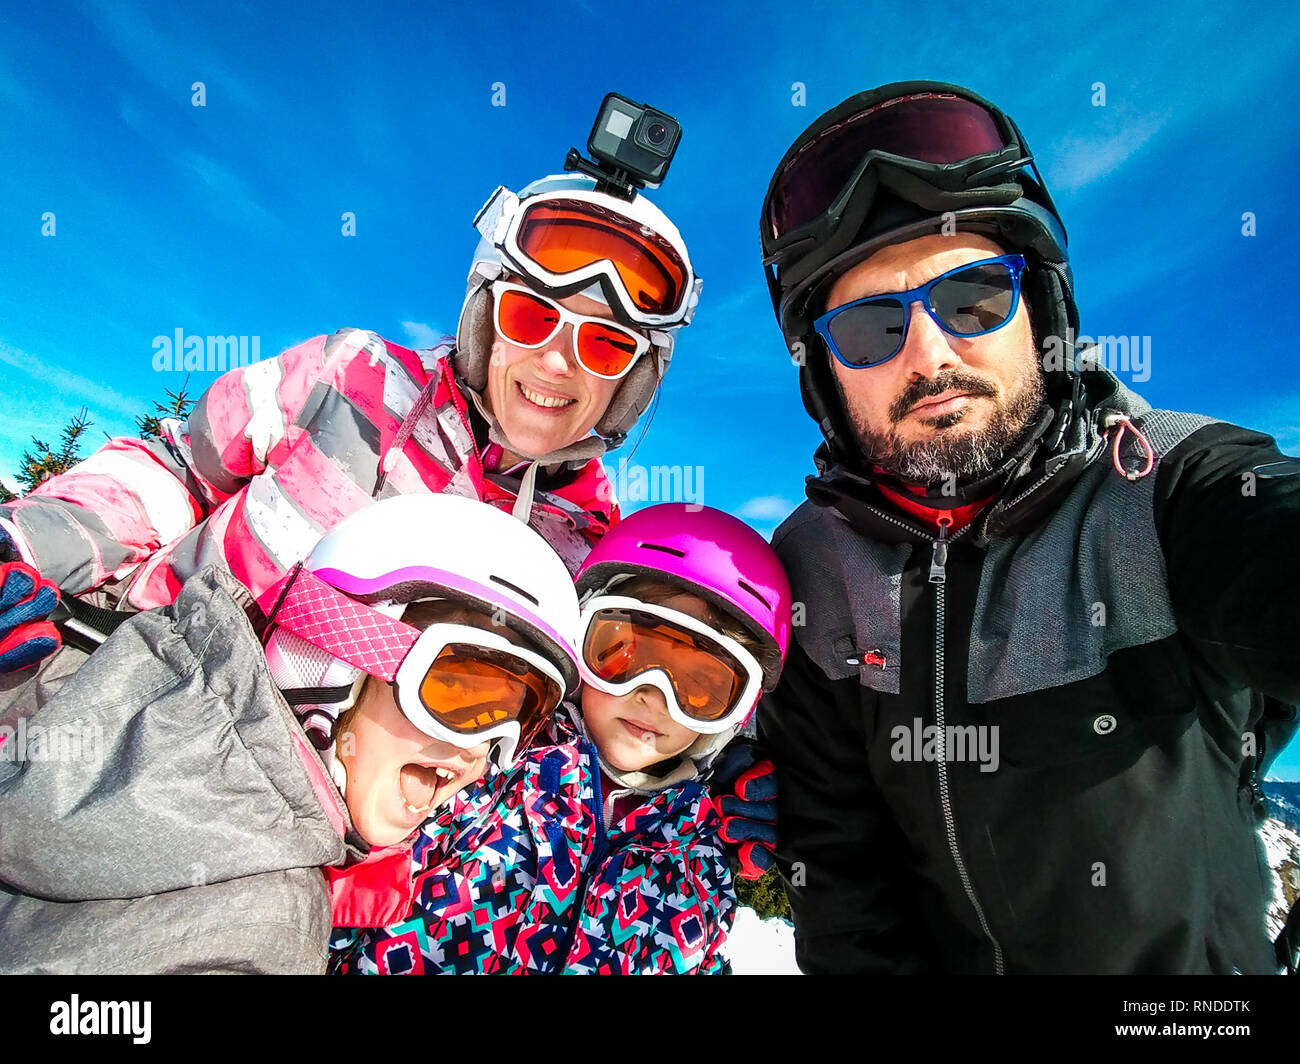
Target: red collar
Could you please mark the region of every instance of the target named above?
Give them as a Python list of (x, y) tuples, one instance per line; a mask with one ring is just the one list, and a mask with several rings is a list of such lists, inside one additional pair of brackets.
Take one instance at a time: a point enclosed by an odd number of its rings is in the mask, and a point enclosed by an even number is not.
[[(938, 531), (941, 519), (951, 519), (949, 534), (954, 533), (969, 525), (994, 496), (990, 495), (983, 499), (957, 507), (948, 509), (931, 507), (924, 500), (926, 490), (923, 485), (903, 484), (909, 494), (901, 493), (877, 479), (875, 485), (883, 495), (900, 509)], [(923, 498), (919, 499), (912, 497), (918, 495)]]

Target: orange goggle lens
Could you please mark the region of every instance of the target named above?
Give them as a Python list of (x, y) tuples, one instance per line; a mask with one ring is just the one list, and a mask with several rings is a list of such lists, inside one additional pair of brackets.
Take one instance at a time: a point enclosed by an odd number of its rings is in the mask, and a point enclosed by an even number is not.
[(679, 308), (687, 283), (688, 271), (679, 254), (669, 242), (640, 224), (580, 200), (550, 200), (526, 208), (516, 239), (521, 250), (547, 271), (562, 276), (607, 259), (614, 266), (634, 306), (650, 314), (671, 314)]
[(702, 721), (716, 721), (734, 709), (746, 685), (747, 674), (743, 666), (720, 645), (701, 633), (679, 628), (663, 618), (633, 610), (609, 609), (596, 612), (587, 629), (583, 650), (586, 665), (600, 679), (611, 684), (623, 684), (653, 669), (661, 669), (667, 676), (682, 710), (691, 718)]
[[(505, 339), (525, 347), (538, 347), (551, 339), (563, 325), (557, 304), (536, 294), (507, 289), (499, 294), (498, 324)], [(583, 321), (579, 326), (575, 340), (575, 354), (584, 367), (595, 374), (610, 377), (619, 375), (629, 366), (643, 346), (642, 338), (614, 322)]]
[(466, 644), (451, 643), (444, 647), (429, 667), (419, 689), (420, 700), (426, 712), (446, 728), (459, 733), (472, 734), (512, 720), (518, 721), (521, 733), (520, 749), (550, 717), (562, 697), (562, 692), (554, 679), (537, 670), (529, 663), (503, 651)]

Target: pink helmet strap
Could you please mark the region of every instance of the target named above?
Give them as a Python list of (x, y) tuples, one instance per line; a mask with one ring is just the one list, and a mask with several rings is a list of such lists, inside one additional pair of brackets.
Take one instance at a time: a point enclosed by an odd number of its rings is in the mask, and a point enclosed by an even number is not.
[(305, 568), (296, 567), (266, 597), (279, 596), (279, 604), (272, 618), (273, 623), (293, 633), (313, 645), (377, 678), (392, 682), (402, 661), (421, 634), (419, 629), (389, 617), (335, 589)]

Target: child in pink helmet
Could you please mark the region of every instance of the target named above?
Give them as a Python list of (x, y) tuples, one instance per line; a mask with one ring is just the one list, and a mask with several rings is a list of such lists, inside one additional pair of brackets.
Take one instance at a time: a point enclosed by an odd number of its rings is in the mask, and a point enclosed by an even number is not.
[(488, 757), (507, 769), (580, 682), (572, 639), (580, 612), (570, 573), (553, 549), (526, 524), (482, 502), (446, 495), (408, 495), (387, 499), (345, 518), (268, 595), (263, 646), (246, 589), (216, 565), (190, 578), (174, 605), (130, 615), (91, 656), (66, 646), (24, 684), (0, 692), (0, 972), (106, 974), (209, 972), (322, 973), (332, 927), (352, 922), (368, 927), (412, 914), (412, 846), (418, 825), (489, 768)]
[(630, 515), (597, 545), (576, 578), (583, 605), (578, 646), (584, 689), (557, 727), (558, 744), (533, 750), (513, 769), (485, 780), (423, 827), (414, 843), (416, 916), (383, 929), (336, 931), (331, 970), (343, 973), (527, 972), (613, 973), (720, 972), (726, 965), (722, 947), (736, 911), (731, 872), (720, 838), (721, 817), (708, 792), (710, 766), (779, 677), (790, 635), (791, 601), (786, 575), (767, 543), (747, 525), (717, 510), (666, 503)]

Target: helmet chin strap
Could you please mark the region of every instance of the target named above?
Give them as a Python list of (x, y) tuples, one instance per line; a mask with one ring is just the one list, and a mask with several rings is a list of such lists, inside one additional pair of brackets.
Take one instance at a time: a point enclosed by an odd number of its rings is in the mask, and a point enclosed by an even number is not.
[[(281, 693), (293, 710), (341, 794), (346, 797), (347, 771), (336, 751), (338, 721), (348, 709), (355, 705), (368, 678), (368, 674), (361, 672), (349, 686), (332, 688), (304, 688), (282, 689)], [(319, 701), (330, 693), (339, 697), (336, 701)], [(306, 700), (313, 695), (317, 697), (311, 701)]]
[(328, 767), (332, 780), (338, 788), (341, 796), (346, 798), (347, 782), (347, 771), (340, 758), (336, 756), (331, 756), (330, 763)]
[(531, 513), (535, 492), (536, 477), (539, 463), (535, 461), (530, 463), (522, 478), (518, 494), (512, 510), (512, 516), (527, 524)]

